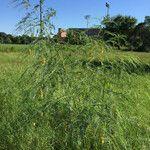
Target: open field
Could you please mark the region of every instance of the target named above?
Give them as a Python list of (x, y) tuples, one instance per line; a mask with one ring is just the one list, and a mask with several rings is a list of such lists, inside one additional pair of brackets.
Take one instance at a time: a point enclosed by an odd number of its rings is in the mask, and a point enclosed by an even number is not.
[(128, 54), (133, 55), (137, 57), (139, 57), (140, 60), (144, 62), (150, 63), (150, 53), (144, 52), (124, 52), (124, 54)]
[[(137, 65), (142, 67), (149, 62), (150, 53), (135, 53), (127, 52), (105, 51), (105, 47), (97, 45), (97, 46), (90, 45), (86, 47), (61, 45), (56, 45), (54, 48), (50, 47), (41, 53), (39, 63), (35, 58), (33, 54), (27, 56), (17, 52), (6, 53), (0, 52), (0, 100), (1, 104), (0, 109), (0, 149), (9, 149), (13, 150), (20, 149), (38, 149), (36, 150), (51, 149), (59, 150), (68, 149), (89, 150), (93, 149), (112, 150), (150, 150), (150, 122), (149, 118), (150, 112), (150, 75), (149, 71), (140, 73), (136, 73)], [(135, 58), (131, 55), (139, 56), (139, 59)], [(26, 72), (22, 75), (26, 68), (28, 68)], [(38, 65), (32, 65), (36, 63)]]
[[(58, 1), (59, 4), (42, 0), (14, 0), (8, 4), (17, 9), (21, 10), (20, 15), (22, 19), (17, 20), (17, 13), (8, 7), (7, 1), (3, 1), (0, 11), (3, 16), (1, 20), (0, 33), (0, 150), (150, 150), (150, 17), (147, 13), (149, 9), (148, 2), (141, 1), (136, 3), (144, 8), (141, 14), (135, 11), (140, 11), (133, 1), (129, 3), (125, 2), (83, 1)], [(136, 15), (136, 17), (132, 16), (133, 8)], [(70, 15), (75, 21), (70, 22)], [(112, 8), (114, 13), (110, 13)], [(126, 13), (122, 10), (128, 10)], [(55, 6), (54, 10), (51, 6)], [(70, 13), (75, 12), (75, 14)]]
[(12, 44), (0, 44), (0, 52), (21, 52), (25, 51), (30, 47), (27, 45), (13, 44)]
[[(5, 58), (2, 58), (3, 56), (3, 53), (1, 53), (0, 57), (0, 61), (3, 61), (3, 59), (8, 59), (7, 58), (8, 57), (10, 57), (12, 56), (8, 54), (8, 56), (5, 53), (9, 52), (13, 54), (13, 52), (22, 52), (26, 51), (30, 49), (30, 46), (28, 45), (10, 44), (0, 44), (0, 52), (4, 52), (4, 56), (5, 54), (6, 58), (4, 57)], [(137, 57), (142, 61), (147, 62), (149, 63), (150, 61), (150, 53), (144, 52), (135, 52), (125, 51), (127, 52), (119, 51), (113, 51), (114, 55), (118, 57), (121, 55), (131, 55)], [(79, 49), (80, 49), (81, 46), (76, 46), (78, 50)], [(72, 49), (72, 46), (70, 46), (70, 49)], [(13, 60), (13, 55), (12, 58)]]
[(0, 52), (0, 65), (7, 64), (9, 64), (20, 63), (20, 59), (21, 53), (11, 52), (8, 53), (4, 52)]

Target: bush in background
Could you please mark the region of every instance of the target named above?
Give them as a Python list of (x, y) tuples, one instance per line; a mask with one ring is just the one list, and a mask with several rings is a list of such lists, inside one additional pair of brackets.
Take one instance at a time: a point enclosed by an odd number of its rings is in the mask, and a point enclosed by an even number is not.
[(67, 37), (65, 41), (70, 44), (77, 45), (84, 45), (88, 43), (89, 39), (89, 37), (87, 36), (85, 32), (76, 30), (68, 30), (67, 35)]

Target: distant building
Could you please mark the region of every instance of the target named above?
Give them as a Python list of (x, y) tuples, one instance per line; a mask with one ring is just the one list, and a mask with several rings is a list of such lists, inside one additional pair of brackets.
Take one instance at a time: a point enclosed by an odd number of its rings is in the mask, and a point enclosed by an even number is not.
[(94, 36), (92, 37), (96, 36), (100, 36), (99, 35), (101, 31), (101, 29), (97, 28), (70, 28), (66, 30), (65, 30), (61, 28), (59, 28), (58, 31), (58, 35), (61, 39), (65, 39), (67, 36), (67, 31), (71, 30), (74, 31), (80, 31), (78, 32), (82, 31), (80, 32), (85, 32), (85, 34), (89, 36)]
[(78, 31), (85, 32), (86, 35), (91, 36), (98, 36), (100, 34), (101, 30), (102, 29), (94, 28), (69, 28), (68, 30)]
[(67, 31), (61, 28), (59, 28), (58, 33), (59, 38), (63, 40), (64, 39), (67, 37)]

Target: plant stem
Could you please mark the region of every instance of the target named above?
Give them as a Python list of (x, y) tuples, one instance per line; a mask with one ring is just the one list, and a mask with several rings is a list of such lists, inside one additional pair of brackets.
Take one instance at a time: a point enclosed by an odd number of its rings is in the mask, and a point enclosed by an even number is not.
[(43, 4), (43, 0), (40, 0), (40, 36), (44, 35), (43, 34), (43, 8), (42, 10), (43, 6), (42, 8)]

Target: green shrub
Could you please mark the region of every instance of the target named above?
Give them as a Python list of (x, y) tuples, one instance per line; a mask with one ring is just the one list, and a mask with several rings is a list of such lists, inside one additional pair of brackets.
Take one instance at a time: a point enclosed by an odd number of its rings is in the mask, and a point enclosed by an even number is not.
[(124, 35), (119, 34), (115, 33), (114, 33), (107, 31), (104, 30), (103, 33), (102, 39), (108, 44), (109, 44), (115, 48), (116, 47), (118, 49), (127, 49), (128, 45), (129, 45), (127, 41), (127, 37)]
[(66, 42), (70, 44), (77, 45), (84, 45), (88, 43), (89, 39), (85, 32), (84, 31), (72, 30), (68, 30), (67, 35)]

